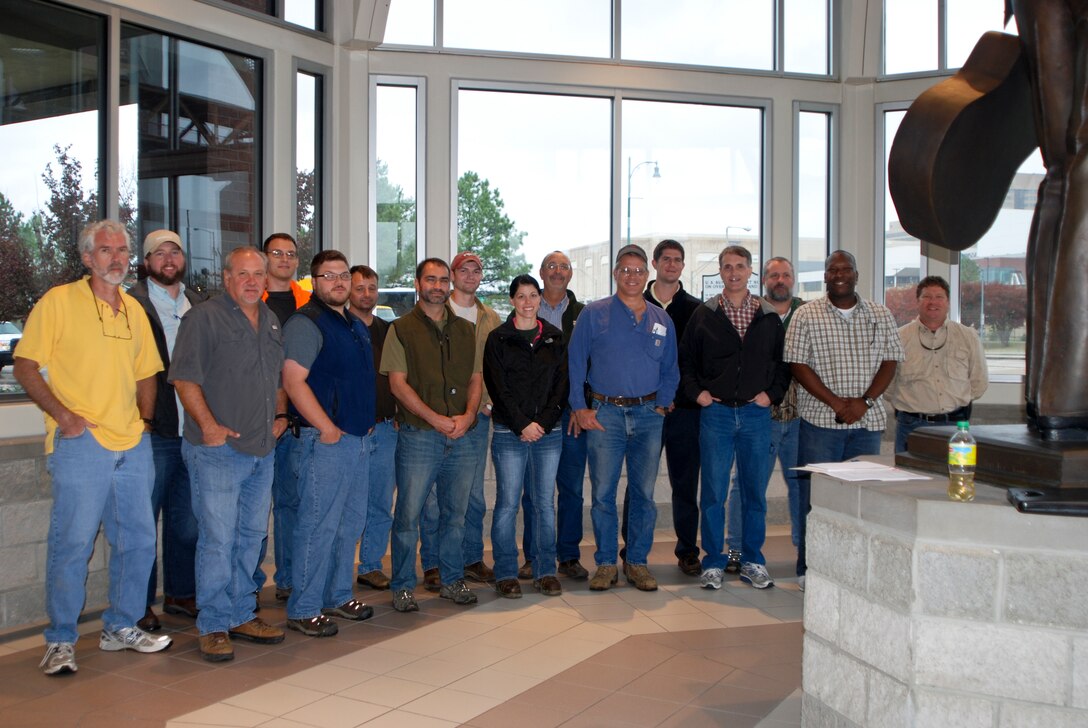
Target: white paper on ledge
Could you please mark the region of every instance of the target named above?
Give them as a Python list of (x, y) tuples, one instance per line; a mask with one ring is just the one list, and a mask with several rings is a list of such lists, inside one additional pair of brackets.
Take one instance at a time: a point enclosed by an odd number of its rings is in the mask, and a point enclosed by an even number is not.
[(870, 481), (897, 482), (917, 480), (930, 480), (930, 476), (914, 473), (877, 463), (857, 460), (838, 463), (820, 463), (794, 468), (796, 470), (802, 470), (810, 472), (826, 474), (832, 477), (849, 482)]

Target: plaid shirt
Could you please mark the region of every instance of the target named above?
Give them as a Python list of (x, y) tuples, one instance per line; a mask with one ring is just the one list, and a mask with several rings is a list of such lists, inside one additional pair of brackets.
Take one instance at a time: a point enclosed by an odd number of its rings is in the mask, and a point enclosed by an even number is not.
[(747, 331), (760, 307), (760, 303), (758, 298), (747, 292), (746, 296), (739, 307), (735, 307), (727, 298), (719, 293), (719, 304), (727, 318), (737, 331), (742, 341)]
[[(903, 361), (904, 355), (896, 324), (889, 310), (882, 305), (859, 298), (851, 317), (847, 318), (825, 297), (799, 307), (794, 314), (786, 333), (784, 356), (786, 362), (807, 364), (827, 388), (840, 397), (862, 397), (884, 361)], [(874, 406), (856, 424), (836, 424), (834, 411), (802, 387), (798, 387), (798, 409), (801, 417), (815, 426), (836, 429), (865, 428), (872, 431), (883, 431), (886, 427), (887, 416), (882, 397), (878, 397)]]

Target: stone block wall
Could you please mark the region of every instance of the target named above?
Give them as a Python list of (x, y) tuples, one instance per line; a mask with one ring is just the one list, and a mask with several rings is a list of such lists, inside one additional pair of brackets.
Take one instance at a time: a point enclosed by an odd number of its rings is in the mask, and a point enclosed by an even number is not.
[(905, 484), (846, 483), (815, 475), (808, 531), (802, 724), (808, 726), (1007, 728), (1026, 726), (1088, 726), (1088, 520), (1066, 517), (1023, 515), (1005, 503), (1005, 490), (979, 485), (976, 503), (963, 504), (947, 501), (944, 480)]

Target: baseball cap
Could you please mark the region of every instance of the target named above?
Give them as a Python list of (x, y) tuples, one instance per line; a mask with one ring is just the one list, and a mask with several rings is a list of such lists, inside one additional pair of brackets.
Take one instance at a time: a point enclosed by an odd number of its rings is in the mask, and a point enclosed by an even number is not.
[(626, 255), (635, 255), (641, 258), (644, 262), (648, 262), (647, 254), (645, 252), (641, 247), (633, 244), (629, 244), (622, 247), (618, 252), (615, 259), (617, 264), (622, 257)]
[(144, 239), (143, 248), (145, 258), (153, 253), (162, 245), (166, 243), (173, 243), (182, 248), (180, 237), (175, 232), (165, 229), (161, 229), (150, 232)]
[(482, 261), (478, 255), (470, 251), (464, 251), (457, 254), (454, 258), (451, 265), (451, 271), (457, 271), (466, 261), (474, 261), (482, 268), (484, 267)]

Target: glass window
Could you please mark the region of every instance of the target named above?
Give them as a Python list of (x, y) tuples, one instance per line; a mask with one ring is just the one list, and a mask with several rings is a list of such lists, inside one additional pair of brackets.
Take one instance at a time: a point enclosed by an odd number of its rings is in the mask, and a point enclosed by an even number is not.
[(315, 253), (321, 249), (322, 151), (320, 142), (322, 135), (318, 133), (322, 126), (323, 94), (323, 76), (299, 71), (296, 76), (296, 239), (298, 246), (299, 260), (304, 270)]
[[(77, 247), (78, 234), (85, 225), (101, 216), (99, 203), (104, 180), (99, 179), (102, 84), (105, 23), (102, 17), (43, 3), (4, 3), (4, 20), (0, 35), (0, 148), (3, 152), (0, 176), (0, 317), (5, 329), (22, 322), (40, 296), (52, 286), (78, 279), (84, 271)], [(21, 393), (8, 368), (0, 373), (0, 394)], [(10, 364), (9, 336), (0, 340), (0, 369)]]
[[(282, 19), (290, 23), (314, 30), (322, 30), (322, 4), (324, 0), (282, 0)], [(278, 17), (277, 4), (276, 0), (220, 0), (224, 2), (261, 14)]]
[[(938, 43), (938, 0), (884, 0), (884, 74), (889, 75), (935, 70), (939, 68)], [(1001, 13), (1001, 5), (995, 1), (994, 6), (997, 12)]]
[(135, 140), (121, 149), (121, 169), (137, 169), (137, 237), (162, 226), (179, 232), (187, 257), (187, 284), (199, 290), (218, 291), (221, 287), (222, 253), (258, 241), (260, 156), (259, 90), (261, 86), (261, 62), (254, 58), (190, 42), (122, 23), (120, 140)]
[(826, 112), (799, 111), (797, 116), (798, 142), (796, 153), (797, 185), (797, 212), (796, 216), (797, 244), (796, 258), (793, 262), (796, 276), (795, 294), (807, 300), (821, 297), (824, 292), (823, 272), (825, 260), (829, 252), (829, 198), (831, 186), (831, 115)]
[(611, 53), (611, 0), (553, 0), (545, 3), (538, 0), (444, 0), (443, 46), (447, 47), (575, 56), (609, 57)]
[[(478, 252), (484, 263), (484, 281), (480, 289), (492, 293), (496, 305), (508, 309), (508, 281), (521, 272), (537, 272), (545, 254), (560, 248), (572, 259), (610, 255), (611, 99), (462, 89), (458, 94), (457, 159), (457, 249)], [(603, 287), (576, 279), (570, 284), (581, 300), (610, 294), (606, 267)]]
[(750, 290), (758, 293), (761, 264), (761, 239), (763, 160), (762, 144), (763, 110), (758, 108), (625, 100), (622, 107), (621, 192), (625, 217), (621, 244), (638, 244), (651, 254), (657, 243), (666, 238), (677, 239), (685, 248), (686, 267), (682, 279), (685, 289), (700, 299), (721, 290), (716, 255), (728, 244), (742, 245), (751, 251), (755, 273), (749, 281)]
[(435, 0), (397, 0), (390, 5), (382, 44), (393, 45), (408, 45), (431, 46), (435, 45)]
[(986, 354), (991, 377), (1024, 375), (1027, 301), (1026, 248), (1037, 197), (1037, 190), (1046, 172), (1037, 149), (1022, 165), (1014, 179), (1001, 209), (993, 225), (976, 245), (961, 254), (959, 272), (960, 321), (980, 332)]
[(668, 4), (653, 0), (621, 0), (621, 56), (627, 60), (771, 70), (775, 64), (775, 0), (674, 0)]
[(986, 0), (946, 0), (947, 27), (947, 68), (958, 68), (962, 66), (979, 38), (985, 32), (995, 30), (1017, 34), (1015, 19), (1011, 19), (1008, 27), (1003, 29), (1003, 4)]
[(783, 70), (787, 72), (826, 75), (830, 72), (829, 65), (828, 40), (830, 35), (828, 24), (828, 0), (784, 0), (784, 47)]
[(417, 156), (418, 152), (417, 127), (417, 88), (413, 86), (377, 85), (376, 92), (374, 132), (376, 156), (375, 163), (374, 198), (376, 202), (376, 248), (373, 258), (383, 293), (379, 303), (392, 306), (399, 316), (414, 304), (414, 293), (405, 307), (396, 300), (389, 300), (388, 289), (398, 289), (411, 293), (414, 283), (414, 269), (419, 259), (417, 213)]
[(921, 277), (921, 249), (919, 240), (903, 230), (889, 191), (887, 181), (887, 162), (892, 142), (906, 112), (902, 110), (884, 112), (884, 146), (882, 159), (884, 163), (883, 183), (884, 279), (884, 301), (900, 326), (908, 322), (917, 314), (915, 288)]

